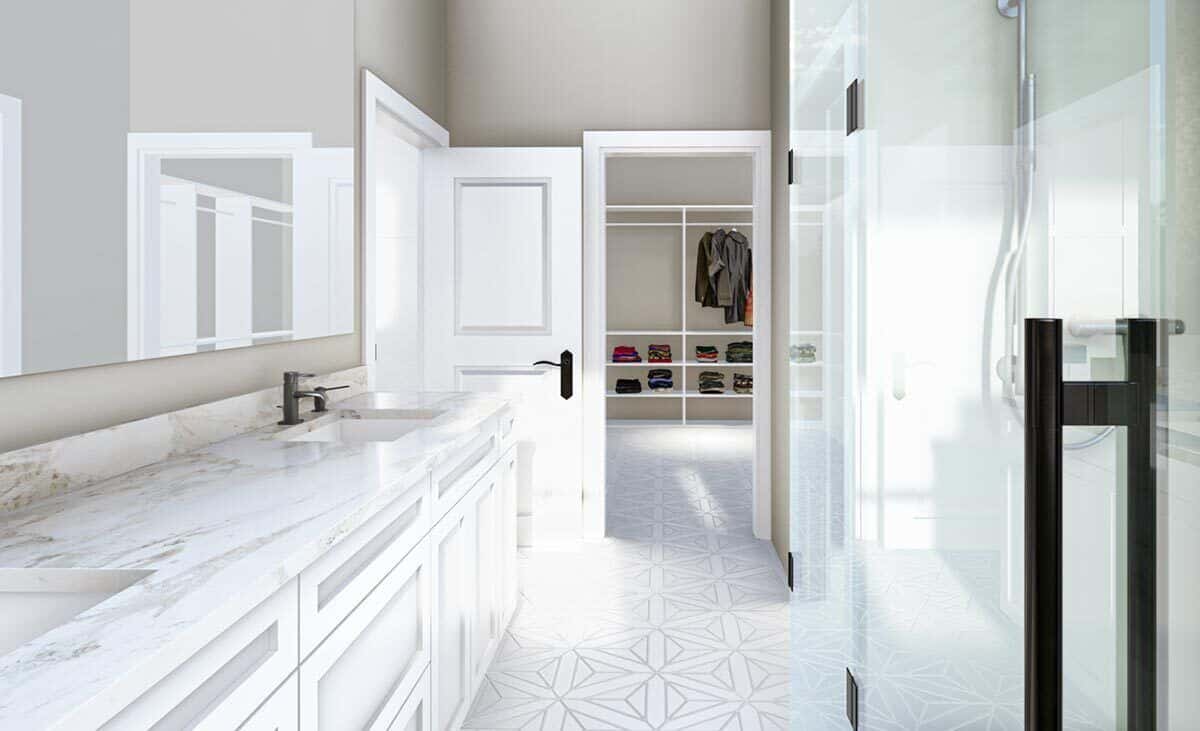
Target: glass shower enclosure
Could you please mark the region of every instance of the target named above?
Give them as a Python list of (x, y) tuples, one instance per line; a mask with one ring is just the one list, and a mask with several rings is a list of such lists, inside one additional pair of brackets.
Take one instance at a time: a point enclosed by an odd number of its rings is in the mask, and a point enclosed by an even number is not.
[[(1200, 527), (1200, 86), (1200, 4), (1184, 0), (971, 0), (915, 5), (878, 0), (793, 0), (792, 9), (791, 139), (798, 173), (791, 189), (791, 548), (797, 570), (793, 607), (793, 726), (844, 729), (851, 714), (861, 729), (1045, 728), (1043, 699), (1060, 694), (1053, 714), (1064, 729), (1200, 728)], [(1062, 487), (1027, 482), (1031, 390), (1025, 320), (1061, 319), (1058, 371), (1067, 385), (1058, 462)], [(1028, 665), (1026, 645), (1051, 606), (1060, 666)], [(1155, 346), (1148, 371), (1131, 362), (1130, 319), (1152, 320)], [(1074, 409), (1075, 383), (1092, 383), (1109, 400), (1081, 417)], [(1057, 525), (1062, 558), (1033, 550), (1030, 535), (1042, 525)], [(1124, 417), (1119, 394), (1134, 378), (1151, 398)], [(1031, 577), (1053, 576), (1056, 592), (1026, 592)], [(1148, 486), (1130, 478), (1135, 466), (1152, 476)], [(1058, 503), (1027, 499), (1054, 488)]]

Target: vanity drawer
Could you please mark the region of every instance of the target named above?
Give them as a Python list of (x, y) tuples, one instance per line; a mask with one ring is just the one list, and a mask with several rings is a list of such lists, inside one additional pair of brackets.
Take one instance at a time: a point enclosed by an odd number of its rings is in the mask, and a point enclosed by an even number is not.
[(240, 727), (295, 669), (298, 663), (297, 644), (297, 580), (292, 580), (158, 682), (101, 727), (107, 730), (127, 729), (141, 731), (151, 728), (161, 731), (176, 729), (224, 731)]
[(387, 731), (430, 663), (431, 599), (430, 543), (426, 541), (408, 554), (346, 619), (300, 666), (300, 728), (304, 731)]
[(433, 519), (434, 524), (467, 493), (469, 489), (488, 471), (495, 462), (499, 453), (499, 443), (495, 418), (489, 418), (479, 426), (471, 440), (432, 469)]
[(516, 443), (516, 426), (517, 418), (515, 409), (511, 407), (507, 407), (497, 415), (497, 429), (499, 437), (500, 451), (504, 452)]
[(428, 531), (430, 523), (429, 473), (411, 482), (399, 497), (360, 527), (333, 547), (299, 576), (300, 634), (300, 657), (307, 657), (330, 632), (339, 625), (421, 539)]

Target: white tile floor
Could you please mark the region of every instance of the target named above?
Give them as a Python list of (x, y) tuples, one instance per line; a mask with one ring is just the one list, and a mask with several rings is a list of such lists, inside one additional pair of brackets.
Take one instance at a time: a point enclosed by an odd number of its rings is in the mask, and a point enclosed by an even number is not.
[(610, 428), (608, 436), (608, 540), (568, 553), (530, 552), (522, 558), (522, 602), (464, 727), (474, 729), (788, 729), (789, 661), (788, 594), (779, 562), (769, 544), (751, 535), (751, 432), (744, 428)]

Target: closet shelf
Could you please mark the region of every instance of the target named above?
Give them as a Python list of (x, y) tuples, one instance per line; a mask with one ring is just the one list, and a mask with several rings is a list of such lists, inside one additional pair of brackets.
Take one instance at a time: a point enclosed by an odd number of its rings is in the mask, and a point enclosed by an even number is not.
[(748, 337), (753, 335), (753, 329), (749, 328), (742, 329), (718, 330), (609, 330), (605, 333), (610, 336), (679, 336), (683, 335), (696, 336), (710, 336), (714, 337), (727, 336), (744, 336)]
[(618, 393), (612, 389), (607, 392), (607, 398), (682, 398), (683, 394), (677, 391), (663, 392), (644, 391), (639, 393)]
[(680, 204), (636, 205), (610, 204), (606, 206), (606, 210), (616, 212), (663, 211), (705, 210), (752, 211), (755, 207), (751, 204)]
[(690, 390), (685, 393), (687, 398), (722, 399), (728, 399), (732, 398), (747, 399), (753, 398), (753, 394), (743, 394), (731, 392), (715, 394), (705, 394), (698, 391), (692, 391)]
[(609, 361), (605, 364), (610, 367), (668, 368), (679, 367), (713, 368), (752, 367), (754, 363), (731, 363), (723, 361), (713, 362), (689, 361), (655, 362), (648, 361), (638, 362), (615, 362)]

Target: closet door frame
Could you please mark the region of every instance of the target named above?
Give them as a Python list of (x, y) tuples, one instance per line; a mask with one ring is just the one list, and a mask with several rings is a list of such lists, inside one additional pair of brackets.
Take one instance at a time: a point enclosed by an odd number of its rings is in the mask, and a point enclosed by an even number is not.
[(753, 160), (754, 298), (754, 373), (753, 422), (754, 438), (753, 531), (756, 538), (771, 539), (771, 345), (772, 299), (771, 132), (767, 130), (742, 131), (584, 131), (584, 342), (581, 396), (584, 400), (584, 537), (589, 540), (601, 540), (606, 534), (606, 325), (606, 162), (609, 156), (688, 156), (705, 157), (723, 154), (747, 155)]

